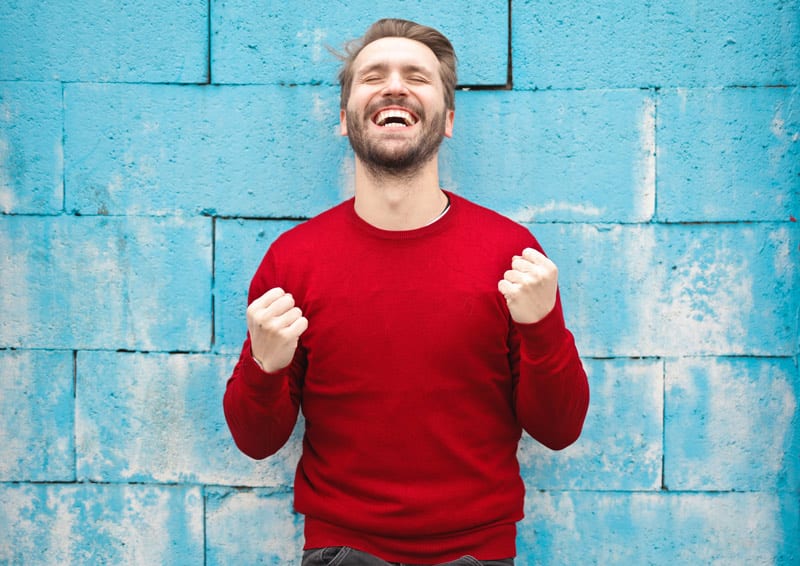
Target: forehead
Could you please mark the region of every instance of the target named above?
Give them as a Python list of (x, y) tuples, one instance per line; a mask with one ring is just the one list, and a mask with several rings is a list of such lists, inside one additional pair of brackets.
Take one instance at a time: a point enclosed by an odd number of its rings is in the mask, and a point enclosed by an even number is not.
[(371, 42), (362, 49), (354, 61), (353, 66), (354, 73), (358, 74), (359, 70), (378, 65), (389, 66), (415, 66), (425, 68), (432, 72), (439, 68), (439, 62), (432, 50), (422, 43), (415, 40), (399, 37), (386, 37)]

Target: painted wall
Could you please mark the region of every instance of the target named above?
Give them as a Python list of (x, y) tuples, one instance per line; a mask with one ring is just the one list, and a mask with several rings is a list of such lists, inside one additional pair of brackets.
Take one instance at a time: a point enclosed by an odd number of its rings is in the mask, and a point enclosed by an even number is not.
[(222, 393), (245, 332), (246, 284), (275, 235), (351, 194), (352, 162), (346, 140), (338, 136), (337, 61), (325, 50), (359, 34), (378, 16), (408, 17), (437, 26), (452, 38), (461, 60), (455, 138), (446, 142), (441, 159), (444, 185), (528, 225), (560, 267), (565, 313), (585, 361), (594, 394), (583, 437), (570, 449), (554, 454), (526, 439), (519, 450), (529, 497), (519, 533), (520, 564), (797, 564), (800, 560), (800, 377), (798, 373), (800, 280), (800, 5), (797, 0), (628, 2), (502, 1), (495, 2), (158, 0), (148, 2), (21, 0), (0, 5), (0, 564), (293, 564), (300, 556), (302, 521), (291, 509), (291, 487), (300, 431), (283, 451), (266, 462), (252, 462), (233, 447), (220, 410)]

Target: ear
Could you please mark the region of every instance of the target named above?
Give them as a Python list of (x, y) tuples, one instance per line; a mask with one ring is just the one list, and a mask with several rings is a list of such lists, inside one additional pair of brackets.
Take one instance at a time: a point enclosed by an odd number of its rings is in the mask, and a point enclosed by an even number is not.
[(340, 110), (340, 136), (348, 136), (347, 128), (346, 109), (342, 108)]
[(449, 138), (452, 138), (453, 133), (454, 119), (454, 109), (448, 109), (446, 113), (446, 119), (445, 130), (444, 135)]

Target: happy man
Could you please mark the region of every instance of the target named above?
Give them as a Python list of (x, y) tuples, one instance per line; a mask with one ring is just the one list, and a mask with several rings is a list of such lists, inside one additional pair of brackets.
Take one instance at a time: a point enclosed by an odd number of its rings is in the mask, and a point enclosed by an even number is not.
[(306, 516), (303, 566), (415, 564), (514, 564), (516, 525), (523, 517), (524, 487), (516, 454), (523, 430), (550, 449), (560, 450), (579, 438), (589, 402), (588, 382), (571, 334), (565, 326), (558, 290), (558, 271), (526, 228), (440, 187), (437, 152), (444, 137), (453, 136), (457, 58), (449, 40), (436, 30), (406, 20), (377, 21), (357, 43), (351, 44), (340, 75), (341, 95), (340, 127), (355, 153), (355, 197), (282, 234), (270, 247), (251, 282), (247, 312), (248, 335), (224, 396), (225, 417), (238, 448), (254, 459), (266, 458), (286, 444), (302, 408), (306, 428), (295, 480), (295, 509)]

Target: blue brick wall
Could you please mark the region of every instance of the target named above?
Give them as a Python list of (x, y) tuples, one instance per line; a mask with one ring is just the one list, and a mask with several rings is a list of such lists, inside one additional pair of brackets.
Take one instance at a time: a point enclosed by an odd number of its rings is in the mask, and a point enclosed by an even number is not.
[(302, 519), (291, 511), (293, 469), (299, 455), (302, 421), (285, 449), (265, 462), (253, 462), (235, 450), (224, 423), (220, 400), (245, 332), (246, 285), (267, 246), (281, 231), (351, 195), (353, 168), (347, 141), (338, 135), (337, 61), (326, 50), (360, 33), (379, 16), (407, 17), (437, 26), (453, 39), (461, 61), (455, 137), (444, 144), (440, 163), (445, 186), (528, 225), (560, 267), (566, 316), (583, 355), (593, 394), (584, 434), (574, 446), (554, 454), (527, 438), (518, 449), (528, 493), (518, 539), (521, 564), (800, 564), (800, 222), (800, 5), (796, 0), (633, 2), (512, 1), (263, 3), (246, 0), (158, 0), (147, 2), (25, 0), (0, 4), (0, 564), (295, 564), (301, 555)]

